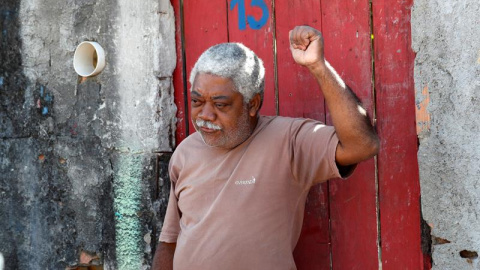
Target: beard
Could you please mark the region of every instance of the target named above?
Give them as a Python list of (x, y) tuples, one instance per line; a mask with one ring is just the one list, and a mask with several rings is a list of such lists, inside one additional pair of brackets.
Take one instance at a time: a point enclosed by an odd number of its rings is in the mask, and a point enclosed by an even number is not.
[[(233, 128), (226, 129), (216, 125), (208, 121), (204, 121), (199, 119), (193, 121), (196, 131), (199, 132), (205, 144), (211, 147), (216, 147), (228, 149), (232, 149), (239, 145), (249, 138), (253, 131), (250, 125), (250, 121), (248, 111), (248, 107), (245, 107), (242, 113), (235, 124)], [(199, 127), (207, 127), (213, 129), (218, 129), (214, 134), (204, 133)]]

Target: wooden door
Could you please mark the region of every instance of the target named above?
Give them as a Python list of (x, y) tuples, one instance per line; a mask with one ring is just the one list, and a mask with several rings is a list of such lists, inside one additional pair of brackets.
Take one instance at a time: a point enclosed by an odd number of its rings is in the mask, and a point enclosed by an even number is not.
[(327, 59), (362, 101), (372, 119), (376, 119), (376, 127), (381, 139), (381, 149), (377, 158), (360, 164), (353, 176), (346, 181), (337, 179), (312, 188), (307, 201), (302, 234), (294, 253), (298, 269), (423, 269), (420, 241), (420, 196), (416, 153), (417, 145), (415, 126), (415, 105), (413, 83), (413, 65), (414, 55), (410, 47), (410, 10), (413, 0), (281, 0), (211, 0), (207, 1), (189, 0), (172, 0), (175, 11), (178, 64), (174, 74), (175, 102), (178, 108), (177, 144), (193, 131), (189, 115), (189, 84), (187, 80), (194, 63), (205, 49), (220, 42), (241, 42), (252, 49), (263, 59), (266, 70), (266, 87), (262, 114), (313, 118), (330, 124), (329, 115), (319, 88), (307, 70), (295, 64), (290, 54), (288, 42), (288, 31), (297, 25), (309, 25), (322, 31), (325, 41), (325, 53)]

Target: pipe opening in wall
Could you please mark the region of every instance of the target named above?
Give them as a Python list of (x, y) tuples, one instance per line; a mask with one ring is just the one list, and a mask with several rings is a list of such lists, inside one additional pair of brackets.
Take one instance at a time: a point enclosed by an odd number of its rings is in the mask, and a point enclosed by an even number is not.
[(105, 65), (105, 53), (103, 49), (97, 42), (89, 41), (84, 41), (78, 45), (75, 51), (74, 56), (74, 68), (78, 75), (85, 77), (94, 76), (101, 72)]

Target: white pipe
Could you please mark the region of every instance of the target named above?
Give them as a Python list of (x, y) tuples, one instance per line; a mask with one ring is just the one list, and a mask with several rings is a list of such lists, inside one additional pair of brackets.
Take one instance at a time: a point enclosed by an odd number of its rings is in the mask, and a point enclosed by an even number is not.
[(0, 270), (3, 270), (4, 268), (4, 258), (2, 253), (0, 253)]
[(103, 49), (97, 42), (89, 41), (84, 41), (78, 45), (75, 51), (74, 56), (74, 66), (75, 70), (79, 75), (83, 77), (87, 77), (96, 75), (102, 71), (105, 66), (105, 53)]

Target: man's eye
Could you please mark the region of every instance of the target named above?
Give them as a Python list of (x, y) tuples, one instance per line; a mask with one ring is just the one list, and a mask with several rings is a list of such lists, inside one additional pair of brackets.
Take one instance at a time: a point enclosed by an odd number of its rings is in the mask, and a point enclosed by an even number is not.
[(220, 108), (220, 109), (225, 107), (226, 105), (227, 104), (217, 103), (214, 105), (218, 108)]
[(200, 101), (196, 99), (192, 99), (191, 102), (192, 106), (198, 106), (202, 103)]

